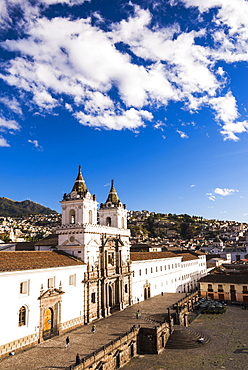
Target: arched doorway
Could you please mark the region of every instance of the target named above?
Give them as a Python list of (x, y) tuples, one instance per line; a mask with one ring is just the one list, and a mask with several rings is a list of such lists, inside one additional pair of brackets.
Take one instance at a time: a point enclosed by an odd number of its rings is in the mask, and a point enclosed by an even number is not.
[(54, 329), (54, 316), (53, 311), (51, 308), (47, 308), (44, 313), (44, 317), (43, 332), (43, 339), (45, 340), (50, 338), (54, 335), (56, 335), (56, 331)]

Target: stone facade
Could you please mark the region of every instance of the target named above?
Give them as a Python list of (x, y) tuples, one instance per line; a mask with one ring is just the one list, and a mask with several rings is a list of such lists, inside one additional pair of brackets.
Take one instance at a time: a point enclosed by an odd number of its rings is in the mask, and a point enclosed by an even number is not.
[[(115, 310), (120, 310), (131, 304), (131, 296), (132, 292), (131, 287), (130, 252), (129, 238), (130, 232), (127, 228), (127, 213), (126, 208), (121, 202), (114, 187), (113, 181), (107, 200), (100, 208), (97, 215), (97, 206), (96, 197), (89, 192), (85, 183), (81, 171), (79, 167), (79, 172), (71, 193), (65, 194), (62, 203), (62, 225), (57, 230), (59, 243), (58, 248), (79, 258), (87, 264), (87, 271), (84, 276), (83, 282), (84, 286), (84, 323), (86, 324), (96, 319), (110, 315)], [(99, 224), (96, 223), (99, 218)]]

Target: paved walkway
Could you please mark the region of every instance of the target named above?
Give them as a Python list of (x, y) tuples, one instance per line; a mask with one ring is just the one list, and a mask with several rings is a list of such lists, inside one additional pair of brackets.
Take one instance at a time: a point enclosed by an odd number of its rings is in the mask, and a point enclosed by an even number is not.
[[(162, 320), (166, 315), (168, 307), (186, 295), (179, 293), (175, 294), (165, 293), (163, 296), (160, 295), (130, 307), (121, 312), (117, 312), (107, 318), (96, 321), (96, 334), (91, 334), (91, 325), (85, 325), (79, 328), (41, 343), (32, 348), (8, 357), (0, 361), (0, 370), (35, 370), (44, 369), (48, 370), (57, 369), (65, 369), (75, 362), (76, 353), (80, 353), (81, 358), (105, 345), (126, 332), (135, 324), (139, 324), (146, 327), (154, 327), (157, 320)], [(65, 339), (69, 335), (70, 339), (70, 347), (65, 349)], [(135, 313), (139, 308), (141, 316), (137, 321)]]
[(126, 370), (216, 370), (243, 370), (248, 369), (248, 310), (244, 310), (239, 306), (227, 306), (227, 312), (221, 315), (201, 315), (196, 320), (191, 323), (190, 328), (199, 332), (204, 333), (210, 337), (210, 342), (197, 348), (183, 349), (171, 349), (167, 348), (159, 355), (152, 355), (138, 356), (121, 369)]

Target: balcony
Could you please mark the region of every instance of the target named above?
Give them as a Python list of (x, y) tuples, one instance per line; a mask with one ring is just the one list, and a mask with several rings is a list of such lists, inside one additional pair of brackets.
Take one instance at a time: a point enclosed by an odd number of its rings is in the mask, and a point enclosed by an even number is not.
[(213, 288), (208, 288), (207, 292), (208, 291), (209, 292), (213, 292), (214, 291)]

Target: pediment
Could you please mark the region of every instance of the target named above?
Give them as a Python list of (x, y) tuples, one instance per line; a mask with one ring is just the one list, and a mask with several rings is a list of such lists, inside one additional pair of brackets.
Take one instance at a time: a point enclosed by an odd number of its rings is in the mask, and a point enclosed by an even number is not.
[(53, 288), (51, 288), (41, 294), (39, 298), (38, 296), (38, 299), (42, 299), (49, 298), (60, 295), (65, 293), (65, 292), (59, 289)]
[(61, 246), (67, 246), (65, 245), (70, 246), (81, 246), (81, 243), (77, 240), (74, 238), (73, 241), (68, 240), (68, 239), (61, 244)]
[(92, 246), (96, 245), (98, 248), (100, 245), (100, 244), (98, 240), (94, 238), (91, 238), (87, 244), (87, 246), (93, 245)]

